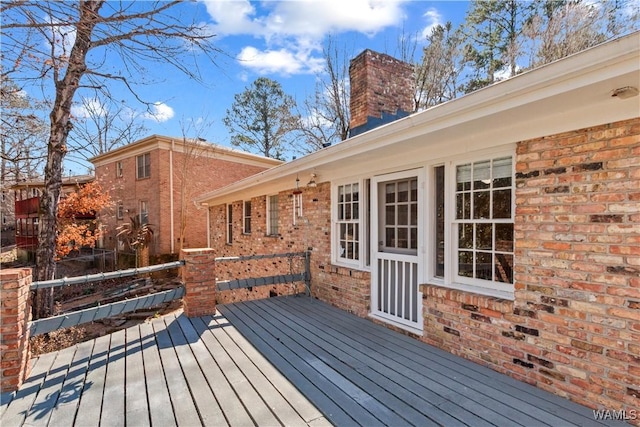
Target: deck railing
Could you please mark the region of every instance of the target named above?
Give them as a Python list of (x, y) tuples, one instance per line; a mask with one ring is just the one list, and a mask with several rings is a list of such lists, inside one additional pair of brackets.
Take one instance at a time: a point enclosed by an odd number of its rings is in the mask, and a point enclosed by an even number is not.
[[(304, 282), (307, 294), (310, 294), (310, 284), (311, 280), (310, 267), (310, 254), (307, 250), (306, 252), (285, 253), (258, 255), (227, 257), (221, 257), (215, 258), (216, 263), (221, 263), (251, 261), (269, 259), (284, 258), (288, 260), (289, 268), (289, 272), (285, 274), (281, 274), (266, 276), (236, 279), (232, 280), (216, 280), (217, 291), (222, 291), (245, 288), (249, 288), (270, 285), (300, 282)], [(301, 268), (294, 267), (294, 259), (302, 260), (305, 265)]]
[[(142, 309), (156, 306), (183, 297), (185, 292), (184, 287), (182, 286), (170, 290), (107, 304), (82, 310), (41, 319), (30, 322), (29, 326), (30, 336), (34, 336), (54, 331), (59, 329), (66, 328)], [(30, 286), (30, 290), (34, 290), (90, 283), (105, 280), (133, 276), (181, 267), (185, 264), (183, 260), (146, 267), (136, 268), (105, 273), (100, 273), (81, 276), (44, 281), (33, 282)]]

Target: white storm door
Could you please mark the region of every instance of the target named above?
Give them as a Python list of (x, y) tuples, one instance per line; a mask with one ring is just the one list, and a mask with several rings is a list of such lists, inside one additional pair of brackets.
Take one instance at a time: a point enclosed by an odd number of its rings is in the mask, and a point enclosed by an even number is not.
[(371, 229), (372, 235), (371, 314), (383, 320), (421, 330), (423, 322), (422, 313), (422, 295), (419, 290), (421, 271), (419, 260), (421, 250), (423, 229), (423, 170), (411, 170), (375, 177), (372, 181), (372, 220)]

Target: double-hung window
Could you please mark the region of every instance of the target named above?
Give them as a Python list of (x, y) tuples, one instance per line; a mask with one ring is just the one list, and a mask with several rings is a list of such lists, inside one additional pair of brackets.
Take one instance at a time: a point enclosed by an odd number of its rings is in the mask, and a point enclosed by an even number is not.
[(150, 178), (150, 153), (146, 153), (136, 157), (137, 167), (137, 179)]
[(337, 184), (333, 188), (332, 198), (333, 212), (333, 243), (332, 258), (333, 262), (363, 269), (369, 267), (369, 207), (368, 203), (370, 180), (355, 180)]
[(359, 183), (349, 183), (351, 184), (339, 185), (337, 188), (337, 214), (336, 223), (337, 227), (338, 249), (337, 258), (343, 261), (357, 261), (360, 257), (360, 226), (359, 222), (360, 216), (360, 203)]
[(124, 205), (122, 201), (118, 201), (117, 205), (116, 216), (117, 219), (123, 219), (124, 217)]
[(250, 234), (251, 232), (251, 202), (252, 201), (248, 200), (243, 202), (243, 233), (246, 234)]
[(278, 195), (267, 196), (267, 235), (273, 236), (277, 236), (279, 233), (279, 227), (278, 223), (279, 219), (279, 204)]
[(432, 277), (443, 280), (445, 284), (467, 286), (484, 293), (507, 297), (513, 294), (514, 239), (513, 176), (513, 161), (511, 156), (497, 156), (464, 162), (453, 162), (433, 168), (434, 197), (431, 213), (432, 219)]
[(116, 164), (116, 178), (122, 178), (123, 176), (123, 162), (121, 161), (117, 161)]
[(233, 240), (233, 207), (232, 203), (227, 205), (226, 214), (226, 226), (227, 224), (226, 243), (228, 244), (232, 244)]

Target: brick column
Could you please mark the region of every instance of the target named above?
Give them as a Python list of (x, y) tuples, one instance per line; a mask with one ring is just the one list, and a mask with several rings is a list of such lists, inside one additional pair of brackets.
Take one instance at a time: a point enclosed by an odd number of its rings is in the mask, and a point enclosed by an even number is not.
[(17, 390), (29, 374), (31, 368), (30, 363), (30, 356), (28, 323), (30, 319), (30, 311), (29, 290), (32, 280), (31, 269), (25, 268), (21, 269), (6, 269), (0, 271), (0, 284), (2, 292), (0, 302), (0, 328), (1, 378), (0, 389), (4, 392), (11, 392)]
[(185, 265), (181, 268), (182, 276), (182, 280), (185, 287), (184, 306), (184, 312), (189, 317), (195, 317), (215, 314), (216, 310), (216, 283), (214, 254), (214, 250), (210, 248), (202, 248), (200, 249), (182, 249), (180, 259), (185, 260)]

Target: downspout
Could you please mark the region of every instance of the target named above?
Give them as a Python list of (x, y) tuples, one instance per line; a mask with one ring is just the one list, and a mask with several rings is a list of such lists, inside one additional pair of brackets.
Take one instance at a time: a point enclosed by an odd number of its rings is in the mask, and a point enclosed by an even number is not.
[(170, 176), (169, 175), (170, 192), (170, 250), (172, 254), (175, 252), (174, 241), (174, 194), (173, 171), (173, 157), (174, 143), (174, 139), (171, 139), (171, 148), (169, 152), (169, 160)]

